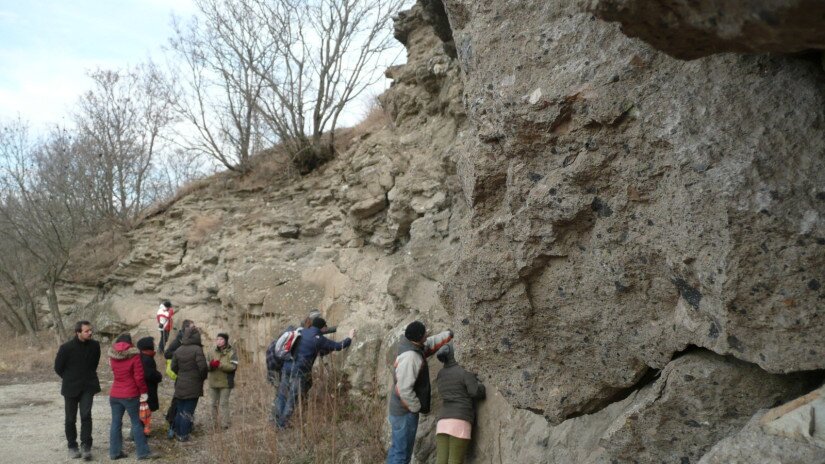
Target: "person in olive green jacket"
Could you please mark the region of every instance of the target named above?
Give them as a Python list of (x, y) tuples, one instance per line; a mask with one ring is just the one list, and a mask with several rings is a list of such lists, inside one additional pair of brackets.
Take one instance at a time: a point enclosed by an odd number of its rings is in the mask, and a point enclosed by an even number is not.
[(229, 336), (225, 333), (217, 334), (215, 349), (209, 352), (208, 358), (209, 372), (208, 378), (209, 382), (213, 421), (217, 421), (219, 415), (223, 430), (230, 427), (230, 414), (229, 399), (231, 391), (234, 386), (234, 376), (238, 363), (237, 353), (229, 343)]

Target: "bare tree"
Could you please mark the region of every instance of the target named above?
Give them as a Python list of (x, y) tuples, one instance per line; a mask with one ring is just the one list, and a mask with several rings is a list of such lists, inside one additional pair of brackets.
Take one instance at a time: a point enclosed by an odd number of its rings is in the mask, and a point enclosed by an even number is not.
[(393, 16), (404, 5), (404, 0), (196, 0), (202, 19), (193, 19), (185, 29), (178, 25), (172, 48), (185, 62), (187, 70), (176, 73), (185, 84), (188, 97), (181, 100), (180, 111), (196, 130), (197, 140), (190, 140), (190, 146), (218, 160), (231, 170), (245, 171), (249, 158), (266, 141), (277, 141), (287, 150), (302, 172), (307, 172), (331, 157), (335, 131), (340, 116), (347, 106), (367, 88), (381, 78), (386, 51), (393, 46), (390, 24)]
[(149, 63), (130, 70), (97, 70), (89, 74), (95, 86), (81, 97), (74, 119), (77, 129), (77, 136), (84, 149), (78, 152), (88, 169), (87, 188), (89, 199), (103, 217), (123, 222), (136, 217), (144, 207), (153, 201), (155, 192), (146, 189), (146, 183), (160, 147), (161, 134), (172, 122), (173, 96), (163, 76), (153, 64)]
[[(392, 18), (404, 4), (404, 0), (253, 0), (274, 43), (278, 60), (275, 74), (265, 69), (255, 69), (267, 82), (267, 97), (259, 101), (264, 118), (285, 145), (302, 172), (307, 172), (331, 156), (339, 117), (349, 104), (382, 76), (387, 52), (394, 44), (390, 26)], [(329, 133), (329, 138), (322, 142), (323, 133)]]
[(261, 75), (274, 73), (273, 43), (264, 32), (265, 27), (253, 13), (250, 0), (195, 0), (202, 14), (201, 18), (194, 18), (187, 24), (175, 23), (175, 35), (171, 41), (171, 48), (182, 61), (181, 68), (175, 73), (182, 88), (176, 109), (189, 126), (179, 133), (184, 148), (212, 157), (232, 171), (244, 172), (248, 170), (250, 157), (260, 149), (267, 139), (258, 104), (263, 95), (267, 80)]
[[(33, 268), (45, 285), (49, 310), (58, 332), (62, 335), (66, 335), (58, 303), (56, 288), (68, 263), (70, 251), (87, 231), (93, 218), (86, 211), (86, 201), (74, 175), (77, 171), (75, 146), (67, 131), (55, 130), (46, 142), (39, 146), (35, 145), (30, 141), (27, 125), (19, 119), (0, 128), (0, 213), (0, 233), (5, 246), (15, 249), (20, 262), (32, 263)], [(27, 290), (19, 287), (26, 279), (12, 275), (5, 280), (19, 286), (16, 292), (18, 299), (17, 304), (29, 304), (33, 298), (23, 296)], [(11, 298), (3, 304), (15, 304)], [(33, 307), (25, 311), (35, 311)]]

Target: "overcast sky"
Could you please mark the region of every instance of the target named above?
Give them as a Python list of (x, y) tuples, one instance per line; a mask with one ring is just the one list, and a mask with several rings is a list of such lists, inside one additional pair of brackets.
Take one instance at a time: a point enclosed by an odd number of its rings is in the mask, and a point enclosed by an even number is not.
[(40, 129), (49, 124), (63, 121), (70, 108), (90, 85), (86, 72), (98, 68), (122, 68), (143, 62), (150, 56), (161, 60), (161, 49), (171, 35), (171, 13), (187, 18), (195, 12), (191, 0), (0, 0), (0, 118), (15, 117), (18, 113)]
[[(50, 124), (63, 123), (79, 97), (91, 84), (86, 72), (97, 68), (119, 69), (144, 62), (150, 57), (159, 62), (164, 62), (162, 50), (172, 33), (171, 20), (172, 13), (187, 19), (196, 12), (192, 0), (0, 0), (0, 119), (14, 118), (18, 114), (31, 123), (37, 131), (46, 129)], [(364, 112), (365, 103), (352, 108), (353, 113), (342, 118), (344, 125), (354, 123)], [(368, 92), (375, 95), (389, 84), (382, 81)]]

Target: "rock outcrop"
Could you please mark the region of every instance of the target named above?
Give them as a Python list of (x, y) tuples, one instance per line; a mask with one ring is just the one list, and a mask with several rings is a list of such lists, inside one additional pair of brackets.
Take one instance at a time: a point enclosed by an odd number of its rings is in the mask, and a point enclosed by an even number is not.
[(623, 32), (631, 37), (637, 37), (649, 43), (656, 48), (680, 59), (693, 59), (724, 52), (752, 53), (796, 53), (814, 50), (825, 50), (825, 29), (823, 23), (825, 16), (825, 4), (815, 0), (731, 0), (720, 2), (707, 1), (701, 2), (682, 0), (673, 1), (629, 0), (593, 0), (592, 9), (603, 19), (621, 23)]
[[(771, 447), (759, 419), (770, 408), (811, 391), (822, 382), (825, 361), (825, 131), (825, 75), (820, 65), (806, 56), (720, 54), (683, 62), (621, 32), (642, 37), (660, 26), (685, 40), (664, 39), (671, 55), (695, 58), (720, 51), (794, 51), (818, 47), (814, 33), (785, 40), (799, 15), (788, 9), (747, 10), (758, 2), (731, 4), (707, 36), (726, 34), (736, 23), (744, 33), (760, 34), (754, 20), (782, 29), (761, 44), (743, 35), (747, 50), (690, 37), (711, 7), (697, 2), (653, 2), (650, 11), (635, 15), (642, 1), (546, 1), (492, 2), (423, 0), (396, 20), (396, 37), (408, 47), (407, 63), (387, 70), (394, 85), (379, 99), (392, 122), (358, 136), (352, 147), (316, 172), (292, 182), (245, 189), (241, 180), (229, 178), (186, 196), (130, 233), (131, 253), (94, 287), (67, 286), (60, 301), (77, 315), (98, 314), (99, 326), (153, 330), (153, 314), (160, 298), (170, 298), (182, 309), (179, 318), (193, 318), (211, 334), (229, 327), (240, 346), (259, 356), (278, 329), (318, 306), (332, 323), (361, 330), (344, 364), (355, 392), (385, 394), (392, 348), (407, 321), (421, 318), (433, 329), (453, 327), (459, 340), (458, 361), (479, 374), (490, 390), (476, 425), (472, 462), (601, 463), (627, 462), (710, 463), (780, 458), (790, 442)], [(434, 428), (431, 417), (421, 423), (415, 462), (432, 461)], [(806, 442), (804, 450), (785, 453), (800, 462), (815, 462), (822, 454), (818, 444)], [(675, 5), (664, 23), (651, 20), (665, 3)], [(600, 21), (592, 12), (623, 24)]]

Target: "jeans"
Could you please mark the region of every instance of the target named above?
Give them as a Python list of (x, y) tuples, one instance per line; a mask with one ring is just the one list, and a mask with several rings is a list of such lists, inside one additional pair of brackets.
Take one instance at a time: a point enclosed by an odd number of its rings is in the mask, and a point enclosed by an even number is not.
[(295, 404), (298, 399), (299, 395), (304, 394), (308, 391), (308, 384), (305, 379), (310, 374), (301, 372), (300, 370), (295, 370), (291, 372), (282, 371), (277, 398), (277, 413), (276, 422), (278, 427), (282, 428), (286, 426), (288, 421), (293, 413), (295, 408)]
[(146, 437), (143, 432), (143, 425), (139, 417), (139, 398), (114, 398), (110, 397), (110, 403), (112, 415), (112, 421), (110, 429), (109, 457), (113, 459), (122, 453), (122, 421), (124, 412), (128, 413), (131, 424), (131, 433), (135, 443), (138, 458), (144, 457), (150, 454), (149, 448)]
[(83, 449), (87, 450), (91, 449), (92, 443), (92, 409), (94, 392), (86, 391), (75, 397), (64, 397), (65, 413), (65, 433), (69, 449), (78, 449), (76, 421), (78, 410), (79, 408), (81, 425), (81, 442)]
[(196, 407), (198, 402), (198, 398), (192, 399), (177, 399), (177, 412), (174, 423), (174, 430), (177, 436), (181, 438), (187, 438), (191, 431)]
[(388, 452), (386, 464), (409, 464), (412, 458), (413, 450), (419, 418), (419, 413), (407, 413), (401, 416), (389, 415), (389, 420), (392, 432), (391, 442), (391, 446)]
[(230, 425), (230, 408), (229, 403), (230, 395), (232, 390), (228, 388), (214, 388), (210, 387), (211, 406), (214, 424), (217, 425), (216, 419), (219, 415), (222, 428), (228, 428)]

